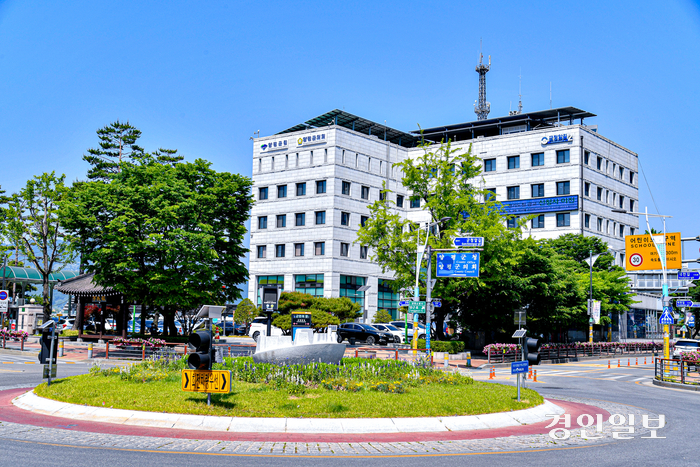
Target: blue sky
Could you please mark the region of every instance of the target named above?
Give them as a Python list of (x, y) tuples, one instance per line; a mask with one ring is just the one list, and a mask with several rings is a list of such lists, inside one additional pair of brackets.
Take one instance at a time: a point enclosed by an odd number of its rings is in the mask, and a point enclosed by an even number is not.
[[(481, 38), (485, 56), (492, 55), (492, 67), (487, 78), (487, 97), (492, 106), (491, 116), (505, 115), (518, 104), (518, 75), (522, 73), (524, 111), (548, 109), (552, 82), (553, 106), (575, 106), (599, 115), (586, 123), (598, 125), (601, 134), (638, 153), (659, 212), (674, 216), (668, 223), (669, 231), (681, 231), (685, 237), (700, 234), (697, 184), (700, 171), (696, 118), (700, 110), (700, 9), (697, 2), (671, 1), (661, 2), (373, 2), (136, 2), (34, 2), (0, 1), (0, 159), (3, 169), (0, 186), (14, 193), (29, 177), (44, 171), (64, 172), (70, 180), (83, 178), (87, 167), (81, 159), (87, 148), (97, 146), (96, 130), (117, 119), (129, 121), (143, 132), (142, 144), (148, 151), (159, 147), (176, 148), (189, 159), (200, 157), (212, 161), (215, 169), (251, 175), (252, 132), (269, 135), (337, 107), (402, 130), (475, 120), (473, 104), (477, 96), (478, 74), (474, 71)], [(640, 206), (656, 211), (644, 180), (640, 177)], [(685, 256), (700, 256), (695, 242)]]

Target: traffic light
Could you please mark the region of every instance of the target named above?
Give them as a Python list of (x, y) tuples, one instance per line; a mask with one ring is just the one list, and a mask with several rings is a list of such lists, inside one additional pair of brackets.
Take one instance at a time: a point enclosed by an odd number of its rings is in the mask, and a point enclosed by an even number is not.
[[(56, 363), (58, 355), (58, 335), (56, 334), (52, 340), (52, 328), (53, 327), (49, 326), (42, 329), (42, 333), (40, 342), (41, 344), (41, 349), (39, 355), (39, 362), (43, 364)], [(49, 362), (51, 353), (51, 347), (53, 344), (53, 362)]]
[(539, 365), (541, 358), (538, 352), (539, 350), (539, 340), (534, 338), (526, 338), (527, 362), (528, 360), (529, 365)]
[(188, 363), (190, 367), (196, 370), (211, 370), (213, 359), (213, 349), (212, 344), (211, 331), (203, 330), (190, 334), (189, 339), (190, 344), (196, 348), (195, 353), (190, 354), (188, 358)]

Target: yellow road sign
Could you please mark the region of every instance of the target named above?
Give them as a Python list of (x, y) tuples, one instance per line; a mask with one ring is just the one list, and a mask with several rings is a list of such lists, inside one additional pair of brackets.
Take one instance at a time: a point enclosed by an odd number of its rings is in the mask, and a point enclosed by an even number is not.
[(226, 370), (182, 370), (182, 376), (181, 389), (184, 391), (194, 392), (215, 393), (230, 393), (231, 372)]
[[(656, 248), (650, 235), (625, 236), (626, 252), (626, 258), (625, 262), (626, 270), (630, 271), (647, 270), (662, 270), (661, 261), (657, 252)], [(682, 269), (681, 254), (681, 233), (666, 233), (666, 269)]]

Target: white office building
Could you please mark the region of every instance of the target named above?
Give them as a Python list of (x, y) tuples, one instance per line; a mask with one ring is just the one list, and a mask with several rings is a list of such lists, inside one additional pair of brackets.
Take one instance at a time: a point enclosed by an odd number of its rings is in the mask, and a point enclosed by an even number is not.
[[(277, 284), (285, 291), (299, 291), (326, 297), (346, 296), (362, 305), (365, 317), (370, 318), (378, 309), (385, 309), (397, 317), (398, 295), (390, 287), (391, 276), (371, 261), (366, 247), (354, 244), (357, 230), (369, 215), (368, 206), (378, 199), (383, 182), (391, 190), (399, 212), (414, 221), (427, 221), (426, 214), (400, 183), (401, 175), (392, 164), (422, 154), (417, 133), (405, 133), (339, 110), (335, 110), (271, 136), (256, 138), (254, 145), (253, 183), (256, 201), (251, 214), (251, 244), (249, 297), (255, 298), (260, 285)], [(613, 213), (612, 209), (638, 210), (637, 154), (599, 134), (596, 127), (584, 125), (584, 121), (596, 115), (571, 107), (567, 107), (426, 129), (423, 136), (431, 141), (452, 140), (454, 149), (469, 149), (483, 161), (483, 187), (494, 192), (509, 214), (537, 215), (527, 226), (524, 234), (539, 238), (552, 238), (568, 232), (601, 237), (615, 253), (618, 264), (624, 265), (624, 236), (638, 233), (638, 217), (627, 214)]]

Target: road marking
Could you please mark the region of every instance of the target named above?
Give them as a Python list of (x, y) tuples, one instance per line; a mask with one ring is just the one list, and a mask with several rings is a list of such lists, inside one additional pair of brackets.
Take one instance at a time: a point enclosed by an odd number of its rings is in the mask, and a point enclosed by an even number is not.
[(625, 377), (630, 376), (634, 376), (632, 375), (618, 375), (614, 376), (602, 375), (607, 377), (603, 378), (603, 379), (610, 380), (614, 380)]
[(646, 377), (642, 377), (644, 378), (638, 378), (631, 380), (634, 381), (640, 381), (647, 380), (650, 378)]

